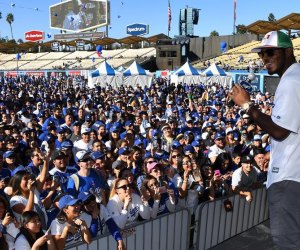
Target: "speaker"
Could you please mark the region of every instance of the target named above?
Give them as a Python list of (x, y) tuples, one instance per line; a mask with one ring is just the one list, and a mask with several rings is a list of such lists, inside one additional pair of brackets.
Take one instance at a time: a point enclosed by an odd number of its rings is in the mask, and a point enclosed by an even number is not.
[(193, 19), (193, 24), (198, 24), (199, 16), (199, 10), (197, 9), (193, 9), (193, 14), (192, 21)]

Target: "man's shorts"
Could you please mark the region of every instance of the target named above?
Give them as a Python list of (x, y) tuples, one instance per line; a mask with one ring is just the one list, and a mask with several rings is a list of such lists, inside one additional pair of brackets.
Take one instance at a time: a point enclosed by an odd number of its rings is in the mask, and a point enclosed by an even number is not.
[(270, 216), (270, 220), (271, 232), (274, 243), (279, 249), (300, 249), (300, 182), (286, 180), (281, 182), (273, 183), (267, 190), (268, 197)]

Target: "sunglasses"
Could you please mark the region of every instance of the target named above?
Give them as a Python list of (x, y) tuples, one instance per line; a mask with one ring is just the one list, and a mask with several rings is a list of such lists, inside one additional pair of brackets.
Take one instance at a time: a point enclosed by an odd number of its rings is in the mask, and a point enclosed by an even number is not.
[(258, 56), (261, 58), (263, 58), (265, 55), (269, 57), (273, 57), (275, 53), (276, 50), (281, 50), (281, 48), (272, 48), (274, 49), (269, 49), (262, 51), (258, 52)]
[(116, 187), (116, 189), (123, 189), (125, 191), (130, 188), (130, 187), (129, 183), (128, 185), (123, 185), (119, 187)]
[(91, 161), (91, 158), (87, 158), (89, 159), (80, 160), (80, 162), (87, 162)]
[(156, 163), (156, 161), (147, 161), (147, 164)]
[(178, 155), (172, 155), (172, 158), (178, 158), (180, 156)]

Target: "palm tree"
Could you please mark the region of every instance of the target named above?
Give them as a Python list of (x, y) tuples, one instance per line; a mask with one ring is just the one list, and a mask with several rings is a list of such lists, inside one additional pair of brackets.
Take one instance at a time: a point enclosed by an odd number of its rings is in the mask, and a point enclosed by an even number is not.
[(11, 31), (12, 39), (14, 39), (13, 36), (12, 24), (14, 21), (14, 17), (12, 13), (8, 13), (6, 17), (6, 21), (9, 23)]

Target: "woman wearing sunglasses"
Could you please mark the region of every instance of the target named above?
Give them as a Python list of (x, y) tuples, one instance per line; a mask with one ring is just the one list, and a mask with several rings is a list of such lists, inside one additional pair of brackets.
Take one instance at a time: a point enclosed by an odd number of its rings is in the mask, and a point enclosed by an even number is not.
[(89, 245), (92, 241), (92, 237), (89, 230), (91, 223), (92, 218), (85, 213), (81, 214), (81, 201), (78, 199), (76, 199), (70, 195), (66, 195), (59, 199), (59, 204), (58, 204), (60, 211), (56, 219), (52, 221), (50, 228), (53, 239), (58, 250), (64, 249), (66, 245), (77, 242), (83, 241)]
[(81, 192), (78, 197), (83, 203), (82, 210), (83, 211), (92, 217), (91, 225), (89, 229), (91, 233), (92, 237), (96, 237), (97, 235), (101, 235), (106, 234), (108, 230), (117, 242), (118, 250), (122, 250), (125, 249), (125, 245), (122, 239), (122, 235), (121, 235), (117, 226), (115, 222), (111, 217), (108, 212), (105, 206), (100, 203), (97, 202), (95, 196), (89, 192)]
[(114, 187), (111, 192), (110, 199), (107, 205), (107, 209), (119, 228), (123, 229), (127, 225), (129, 225), (138, 220), (138, 217), (141, 217), (143, 219), (150, 219), (150, 208), (147, 202), (143, 201), (141, 197), (136, 194), (132, 193), (129, 184), (128, 180), (124, 178), (120, 178), (115, 181)]

